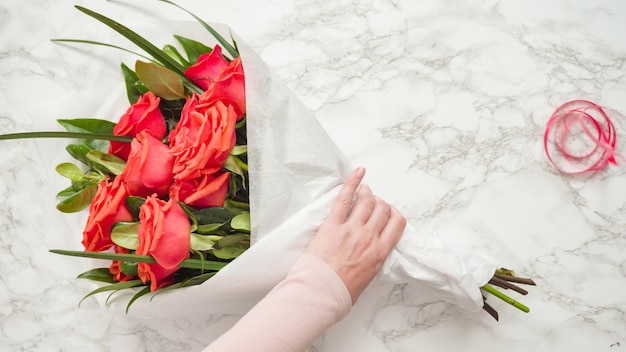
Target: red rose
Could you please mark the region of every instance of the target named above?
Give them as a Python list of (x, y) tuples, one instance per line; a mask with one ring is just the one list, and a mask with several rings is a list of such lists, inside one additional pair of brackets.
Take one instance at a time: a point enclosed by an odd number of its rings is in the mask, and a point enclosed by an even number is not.
[(222, 100), (227, 105), (233, 105), (239, 119), (244, 115), (246, 110), (245, 99), (245, 86), (243, 68), (240, 57), (236, 58), (229, 63), (222, 55), (222, 49), (217, 44), (211, 53), (201, 55), (195, 64), (191, 66), (184, 72), (185, 76), (206, 92), (200, 96), (201, 103), (206, 103), (211, 104), (218, 100)]
[(175, 200), (163, 201), (154, 196), (148, 197), (140, 209), (140, 224), (138, 232), (138, 246), (135, 254), (152, 256), (156, 260), (157, 264), (138, 263), (138, 275), (144, 283), (150, 282), (151, 292), (172, 282), (172, 274), (178, 270), (178, 263), (189, 257), (191, 225), (181, 206)]
[(170, 151), (168, 146), (145, 131), (141, 131), (131, 143), (131, 149), (126, 166), (120, 177), (125, 181), (129, 194), (135, 196), (146, 197), (155, 193), (160, 197), (167, 196), (173, 176), (172, 172), (174, 159)]
[(128, 196), (128, 192), (120, 177), (116, 177), (112, 183), (107, 179), (103, 181), (98, 185), (98, 189), (95, 196), (90, 205), (87, 223), (83, 232), (83, 238), (82, 243), (87, 251), (94, 252), (103, 251), (113, 246), (110, 236), (111, 228), (116, 222), (125, 221), (132, 221), (133, 218), (124, 201)]
[(220, 45), (216, 45), (210, 53), (203, 54), (199, 56), (197, 62), (193, 65), (187, 68), (184, 75), (199, 87), (205, 91), (210, 85), (227, 66), (228, 68), (229, 62), (222, 57)]
[[(156, 97), (152, 92), (148, 92), (137, 100), (137, 102), (131, 106), (121, 118), (114, 128), (113, 133), (119, 136), (124, 136), (135, 137), (140, 131), (147, 131), (153, 136), (158, 139), (162, 139), (165, 135), (166, 131), (166, 122), (159, 108), (160, 98)], [(112, 154), (126, 161), (130, 152), (130, 147), (129, 143), (112, 141), (110, 143), (109, 154)]]
[(200, 97), (200, 102), (204, 104), (211, 104), (218, 100), (222, 101), (227, 105), (233, 106), (237, 115), (238, 119), (242, 118), (246, 111), (245, 92), (245, 82), (243, 68), (240, 57), (237, 57), (219, 74)]
[(193, 207), (202, 208), (218, 206), (223, 207), (228, 189), (230, 173), (224, 172), (217, 175), (204, 175), (203, 177), (186, 181), (175, 181), (170, 190), (170, 198), (183, 202)]
[(220, 100), (211, 105), (199, 104), (198, 97), (194, 94), (186, 103), (181, 112), (181, 118), (175, 129), (171, 131), (168, 137), (171, 151), (174, 156), (174, 164), (173, 171), (175, 180), (186, 181), (198, 178), (204, 175), (213, 174), (221, 169), (236, 141), (235, 130), (236, 114), (232, 107), (224, 105)]

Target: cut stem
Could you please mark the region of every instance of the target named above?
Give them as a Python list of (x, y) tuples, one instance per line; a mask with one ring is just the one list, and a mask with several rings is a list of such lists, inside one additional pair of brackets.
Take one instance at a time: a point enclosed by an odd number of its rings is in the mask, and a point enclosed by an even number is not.
[(529, 308), (521, 303), (510, 297), (509, 297), (488, 284), (486, 284), (481, 288), (483, 289), (489, 293), (493, 295), (507, 303), (513, 306), (526, 313), (527, 313), (531, 310)]

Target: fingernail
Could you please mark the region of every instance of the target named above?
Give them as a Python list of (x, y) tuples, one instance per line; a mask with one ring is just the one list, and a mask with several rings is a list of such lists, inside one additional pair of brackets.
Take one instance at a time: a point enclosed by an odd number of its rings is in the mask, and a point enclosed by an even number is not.
[(354, 174), (355, 176), (360, 178), (364, 176), (365, 172), (365, 168), (361, 167), (359, 167), (354, 170)]

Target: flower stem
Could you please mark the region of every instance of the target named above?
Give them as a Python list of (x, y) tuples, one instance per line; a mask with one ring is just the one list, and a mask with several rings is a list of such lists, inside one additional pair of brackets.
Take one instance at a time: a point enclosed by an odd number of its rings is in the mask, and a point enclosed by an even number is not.
[(517, 301), (512, 298), (509, 297), (488, 284), (486, 284), (481, 288), (483, 289), (489, 293), (493, 295), (507, 303), (512, 305), (522, 311), (527, 313), (531, 310), (528, 307)]

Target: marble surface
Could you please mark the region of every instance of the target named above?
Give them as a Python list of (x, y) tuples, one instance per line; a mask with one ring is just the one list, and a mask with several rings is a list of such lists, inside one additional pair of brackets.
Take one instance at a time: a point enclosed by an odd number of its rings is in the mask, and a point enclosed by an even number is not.
[[(225, 22), (251, 46), (316, 115), (352, 162), (368, 167), (368, 179), (375, 191), (398, 206), (418, 230), (438, 232), (447, 242), (464, 245), (538, 283), (522, 301), (532, 308), (528, 315), (491, 299), (501, 316), (497, 323), (484, 313), (472, 314), (413, 288), (373, 283), (357, 304), (357, 309), (314, 344), (315, 351), (619, 351), (626, 348), (626, 180), (624, 160), (599, 172), (578, 176), (559, 175), (543, 154), (542, 137), (547, 118), (558, 105), (572, 99), (590, 99), (610, 109), (618, 131), (618, 152), (625, 156), (626, 72), (626, 2), (619, 0), (591, 1), (484, 0), (480, 1), (372, 0), (315, 1), (311, 0), (235, 0), (226, 2), (179, 0), (181, 4), (210, 22)], [(198, 351), (235, 322), (236, 316), (194, 316), (184, 320), (141, 320), (102, 311), (94, 299), (76, 305), (91, 286), (74, 278), (88, 266), (84, 261), (48, 254), (48, 248), (75, 248), (86, 214), (64, 215), (55, 211), (55, 192), (65, 187), (65, 180), (54, 173), (54, 165), (67, 160), (61, 140), (0, 141), (0, 351)], [(72, 8), (73, 4), (85, 5), (130, 25), (153, 19), (166, 21), (189, 20), (185, 14), (157, 1), (76, 1), (10, 0), (0, 3), (0, 133), (56, 129), (56, 117), (101, 117), (103, 98), (90, 94), (90, 86), (117, 92), (120, 88), (119, 62), (130, 56), (110, 49), (78, 48), (51, 43), (48, 39), (62, 37), (99, 39), (108, 36), (107, 29)]]

